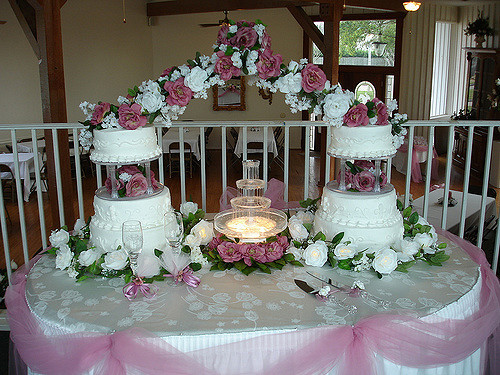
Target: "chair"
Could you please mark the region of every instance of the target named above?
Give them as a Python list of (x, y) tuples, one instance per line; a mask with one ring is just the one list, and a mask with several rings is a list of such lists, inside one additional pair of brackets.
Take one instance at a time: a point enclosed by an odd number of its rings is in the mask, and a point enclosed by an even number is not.
[(277, 147), (277, 156), (272, 160), (272, 164), (274, 161), (283, 171), (284, 167), (284, 142), (285, 138), (283, 132), (283, 127), (279, 126), (274, 128), (274, 136)]
[[(11, 200), (13, 203), (16, 199), (16, 194), (15, 185), (14, 174), (9, 166), (4, 164), (0, 164), (0, 172), (2, 183), (2, 188), (3, 188), (5, 192), (9, 190), (10, 190)], [(7, 194), (4, 193), (4, 199)]]
[[(172, 142), (168, 147), (168, 156), (169, 176), (171, 177), (173, 172), (180, 171), (180, 164), (181, 160), (180, 155), (180, 142)], [(184, 141), (184, 147), (185, 163), (189, 162), (189, 170), (190, 178), (192, 178), (193, 162), (193, 154), (190, 144)], [(174, 171), (174, 169), (177, 165), (179, 168)]]

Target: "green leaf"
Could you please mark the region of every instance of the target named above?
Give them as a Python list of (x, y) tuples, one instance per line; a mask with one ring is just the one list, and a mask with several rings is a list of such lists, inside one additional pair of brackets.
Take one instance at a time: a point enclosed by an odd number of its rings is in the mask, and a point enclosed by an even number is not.
[(406, 207), (403, 211), (403, 217), (406, 218), (410, 216), (412, 211), (412, 207), (410, 206)]
[(210, 271), (215, 271), (219, 270), (218, 266), (219, 265), (215, 264), (211, 266)]
[(293, 239), (292, 244), (295, 246), (293, 247), (300, 248), (302, 244), (298, 241), (294, 240)]
[(156, 275), (151, 278), (155, 281), (163, 281), (167, 278), (161, 275)]
[(134, 90), (129, 88), (128, 90), (128, 94), (133, 97), (135, 96), (135, 92)]
[(439, 249), (443, 249), (447, 247), (447, 243), (443, 243), (445, 242), (438, 244), (438, 246), (437, 246)]
[(410, 224), (416, 224), (418, 222), (419, 218), (419, 216), (417, 212), (413, 212), (410, 216), (409, 220)]
[(266, 273), (271, 274), (271, 269), (270, 271), (269, 267), (262, 263), (256, 262), (258, 267), (260, 268), (260, 270)]
[(325, 241), (326, 239), (326, 237), (321, 231), (319, 232), (314, 236), (313, 241), (319, 241), (317, 240)]
[(401, 211), (404, 209), (403, 203), (398, 199), (397, 198), (396, 205), (398, 210)]
[(196, 66), (196, 62), (190, 59), (188, 59), (187, 62), (191, 67), (195, 67)]
[(138, 94), (139, 93), (139, 89), (137, 85), (135, 85), (133, 89), (134, 89), (135, 94)]
[(59, 248), (52, 247), (48, 249), (47, 252), (47, 253), (55, 255), (56, 254), (56, 250)]
[(432, 227), (429, 225), (424, 225), (422, 226), (421, 227), (421, 233), (429, 233), (431, 231)]
[(292, 261), (291, 260), (290, 264), (296, 266), (300, 267), (304, 267), (304, 265), (300, 262), (296, 260)]
[(395, 271), (401, 272), (404, 273), (408, 273), (408, 270), (401, 264), (400, 264), (396, 267)]
[(437, 252), (432, 256), (430, 257), (430, 261), (434, 263), (440, 263), (440, 264), (446, 261), (451, 257), (445, 253), (444, 250), (442, 250)]
[(163, 253), (163, 251), (156, 249), (154, 249), (154, 255), (157, 257), (161, 257), (161, 256)]
[(218, 262), (217, 266), (219, 270), (223, 271), (224, 270), (227, 268), (226, 264), (224, 262), (220, 261), (221, 262)]
[(307, 232), (311, 232), (313, 225), (312, 223), (303, 223), (303, 226), (309, 231)]
[(247, 266), (244, 262), (240, 260), (241, 261), (234, 262), (233, 264), (235, 268), (242, 272), (243, 272), (243, 271)]
[(196, 219), (200, 220), (204, 218), (205, 217), (205, 213), (202, 209), (198, 209), (194, 215)]
[(126, 275), (124, 279), (125, 283), (127, 284), (131, 282), (132, 275)]
[(245, 75), (249, 75), (247, 74), (249, 73), (247, 67), (243, 67), (241, 70), (243, 71), (241, 72)]
[(352, 260), (350, 259), (343, 259), (338, 261), (338, 267), (342, 269), (349, 270), (351, 270), (352, 264)]
[(225, 52), (226, 57), (227, 56), (231, 56), (232, 55), (234, 51), (232, 46), (228, 46)]
[(244, 274), (248, 276), (248, 275), (253, 272), (258, 268), (254, 266), (250, 267), (247, 267), (241, 271)]
[(336, 246), (340, 243), (344, 236), (344, 232), (341, 232), (337, 234), (332, 240), (332, 244), (334, 244)]
[(290, 253), (287, 253), (281, 258), (287, 262), (290, 262), (295, 260), (295, 259), (294, 255)]
[(267, 243), (271, 243), (277, 241), (277, 237), (276, 236), (273, 236), (266, 238), (265, 242)]
[(337, 259), (335, 257), (333, 252), (329, 252), (331, 253), (328, 253), (328, 260), (331, 266), (331, 267), (335, 267), (337, 263)]
[(286, 265), (286, 261), (282, 259), (279, 259), (274, 262), (278, 264), (285, 266), (283, 265)]
[(89, 278), (89, 277), (88, 275), (84, 275), (82, 276), (77, 278), (77, 282), (80, 282), (84, 280)]
[(181, 248), (182, 252), (189, 254), (191, 253), (191, 250), (189, 246), (185, 245)]
[(198, 271), (202, 268), (201, 264), (196, 262), (192, 262), (189, 266), (192, 270), (194, 272)]

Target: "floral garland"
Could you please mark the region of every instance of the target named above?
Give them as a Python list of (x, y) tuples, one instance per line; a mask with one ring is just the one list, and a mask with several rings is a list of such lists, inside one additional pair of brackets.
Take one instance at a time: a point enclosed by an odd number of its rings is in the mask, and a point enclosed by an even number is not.
[(306, 265), (321, 267), (328, 262), (333, 268), (337, 267), (341, 269), (354, 271), (373, 270), (379, 278), (395, 271), (407, 273), (409, 268), (413, 266), (417, 261), (422, 261), (432, 266), (440, 266), (450, 257), (445, 253), (446, 243), (437, 243), (438, 237), (436, 232), (432, 226), (416, 212), (413, 212), (411, 206), (404, 209), (402, 204), (398, 199), (397, 203), (403, 217), (404, 235), (400, 241), (390, 246), (374, 249), (370, 248), (359, 249), (348, 241), (343, 241), (344, 232), (336, 235), (331, 241), (327, 241), (326, 237), (321, 231), (313, 235), (312, 225), (316, 208), (316, 200), (312, 200), (304, 204), (308, 207), (305, 212), (300, 212), (290, 218), (288, 228), (291, 238), (291, 246), (287, 251), (293, 254), (297, 260), (303, 259)]
[[(126, 165), (117, 169), (115, 173), (116, 183), (116, 188), (119, 197), (133, 197), (140, 196), (146, 193), (148, 187), (145, 168), (142, 166)], [(155, 178), (154, 172), (150, 170), (151, 176), (151, 185), (154, 190), (159, 188), (158, 182)], [(112, 191), (112, 184), (111, 179), (109, 176), (105, 182), (105, 186), (110, 195)]]
[[(245, 75), (252, 76), (248, 83), (273, 92), (279, 91), (285, 94), (285, 101), (290, 107), (292, 113), (307, 110), (317, 115), (322, 115), (323, 121), (336, 126), (342, 126), (346, 114), (355, 102), (353, 93), (342, 89), (340, 84), (333, 85), (327, 80), (324, 72), (317, 66), (302, 58), (299, 62), (292, 61), (287, 65), (283, 64), (283, 57), (279, 54), (275, 54), (271, 48), (271, 38), (266, 30), (266, 26), (259, 19), (255, 22), (243, 21), (233, 22), (220, 28), (216, 42), (213, 46), (214, 51), (211, 56), (202, 55), (198, 52), (193, 60), (188, 60), (185, 65), (169, 67), (155, 80), (144, 81), (141, 85), (128, 89), (128, 95), (118, 97), (118, 105), (102, 102), (95, 104), (83, 102), (79, 105), (87, 119), (83, 123), (86, 127), (81, 131), (80, 138), (82, 146), (87, 149), (91, 147), (93, 139), (93, 130), (112, 128), (136, 129), (156, 121), (168, 126), (183, 113), (192, 98), (208, 98), (207, 90), (215, 85), (223, 86), (230, 78)], [(389, 119), (387, 115), (398, 107), (394, 100), (389, 103), (389, 110), (380, 100), (375, 100), (366, 104), (370, 109), (370, 123), (387, 124)], [(396, 115), (392, 118), (399, 124), (400, 120)], [(394, 127), (400, 135), (400, 129), (391, 121)]]

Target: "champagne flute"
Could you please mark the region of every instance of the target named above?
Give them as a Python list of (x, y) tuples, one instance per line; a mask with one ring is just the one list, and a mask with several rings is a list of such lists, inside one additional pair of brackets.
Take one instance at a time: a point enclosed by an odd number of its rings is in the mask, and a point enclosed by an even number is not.
[(137, 268), (137, 260), (139, 255), (142, 250), (143, 244), (143, 234), (142, 229), (141, 222), (136, 220), (132, 220), (128, 221), (125, 221), (122, 226), (122, 240), (124, 247), (127, 252), (129, 256), (130, 261), (130, 265), (134, 276), (136, 276)]
[(179, 254), (181, 249), (181, 243), (183, 238), (184, 232), (183, 219), (182, 214), (178, 212), (173, 211), (165, 214), (164, 219), (165, 237), (168, 242), (172, 248), (174, 253)]

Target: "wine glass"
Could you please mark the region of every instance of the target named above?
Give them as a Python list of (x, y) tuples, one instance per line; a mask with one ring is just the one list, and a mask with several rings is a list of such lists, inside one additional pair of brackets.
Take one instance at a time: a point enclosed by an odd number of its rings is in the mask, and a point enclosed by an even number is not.
[(135, 277), (137, 270), (137, 260), (139, 255), (142, 250), (143, 244), (143, 234), (142, 229), (141, 222), (136, 220), (131, 220), (129, 221), (125, 221), (122, 226), (122, 241), (125, 249), (129, 256), (131, 269)]
[(181, 244), (183, 237), (184, 232), (183, 219), (182, 214), (178, 212), (173, 211), (165, 214), (164, 219), (165, 237), (175, 253), (179, 253), (181, 249)]

